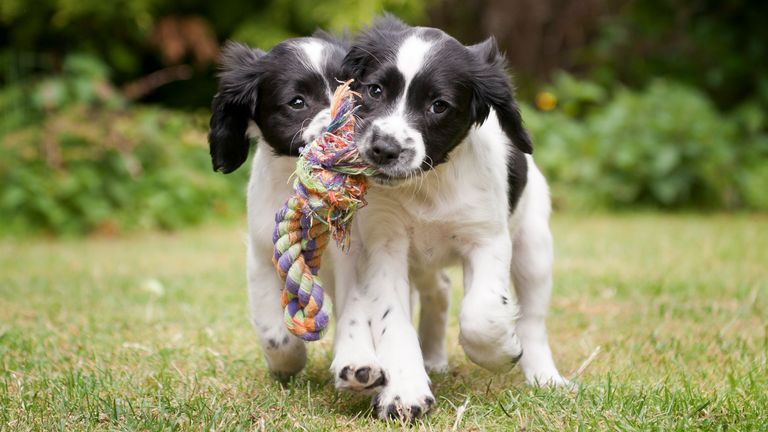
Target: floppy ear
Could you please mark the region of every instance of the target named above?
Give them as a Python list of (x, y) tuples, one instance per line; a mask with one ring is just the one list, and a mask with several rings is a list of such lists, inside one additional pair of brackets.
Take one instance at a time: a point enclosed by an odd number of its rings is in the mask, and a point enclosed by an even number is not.
[(381, 16), (376, 17), (371, 25), (365, 29), (357, 38), (345, 57), (342, 66), (342, 73), (345, 79), (354, 78), (355, 82), (351, 85), (355, 90), (359, 84), (359, 79), (364, 75), (366, 70), (374, 59), (378, 60), (374, 54), (377, 50), (376, 47), (381, 45), (381, 41), (389, 41), (395, 39), (397, 35), (409, 29), (408, 25), (394, 15), (389, 13), (385, 13)]
[(346, 54), (342, 63), (342, 73), (343, 79), (354, 79), (352, 86), (353, 89), (357, 89), (360, 83), (360, 77), (364, 74), (367, 64), (369, 55), (367, 51), (358, 45), (353, 45)]
[(524, 127), (520, 113), (513, 92), (506, 69), (506, 62), (504, 58), (499, 52), (494, 38), (490, 37), (483, 42), (468, 47), (474, 58), (476, 65), (473, 75), (473, 97), (471, 109), (475, 119), (475, 124), (481, 125), (487, 118), (492, 107), (495, 111), (502, 129), (516, 147), (525, 153), (532, 154), (533, 150), (531, 139)]
[(212, 113), (208, 138), (214, 172), (230, 173), (241, 166), (248, 157), (249, 140), (246, 134), (249, 120), (254, 116), (257, 104), (257, 93), (261, 70), (259, 59), (266, 53), (235, 42), (228, 42), (223, 49), (219, 89), (212, 102)]

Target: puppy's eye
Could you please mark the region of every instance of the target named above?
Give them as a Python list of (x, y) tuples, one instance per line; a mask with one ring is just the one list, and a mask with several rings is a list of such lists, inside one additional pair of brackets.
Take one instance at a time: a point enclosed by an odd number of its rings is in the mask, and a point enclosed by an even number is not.
[(436, 114), (440, 114), (444, 112), (448, 109), (449, 105), (448, 103), (442, 100), (436, 100), (430, 107), (430, 112)]
[(306, 105), (304, 100), (302, 97), (296, 96), (289, 102), (289, 106), (293, 109), (295, 110), (299, 110), (305, 108)]
[(382, 88), (378, 85), (374, 84), (368, 86), (368, 92), (369, 96), (375, 99), (379, 99), (382, 96), (383, 92)]

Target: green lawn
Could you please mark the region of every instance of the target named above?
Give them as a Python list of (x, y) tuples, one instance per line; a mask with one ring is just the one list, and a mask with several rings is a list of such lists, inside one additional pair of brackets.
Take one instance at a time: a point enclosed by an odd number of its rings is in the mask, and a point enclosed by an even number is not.
[[(175, 234), (142, 234), (121, 239), (0, 241), (0, 430), (78, 430), (101, 429), (160, 430), (371, 430), (403, 427), (372, 419), (368, 399), (334, 392), (330, 375), (331, 335), (312, 345), (308, 369), (284, 388), (270, 379), (245, 313), (243, 228), (209, 227)], [(581, 369), (576, 393), (523, 386), (519, 371), (497, 377), (468, 362), (458, 345), (455, 306), (449, 336), (451, 371), (432, 377), (439, 408), (413, 429), (449, 431), (458, 420), (457, 430), (694, 429), (765, 430), (768, 424), (768, 335), (768, 216), (663, 216), (649, 214), (612, 216), (558, 216), (553, 222), (557, 248), (556, 284), (549, 323), (555, 359), (567, 377)]]

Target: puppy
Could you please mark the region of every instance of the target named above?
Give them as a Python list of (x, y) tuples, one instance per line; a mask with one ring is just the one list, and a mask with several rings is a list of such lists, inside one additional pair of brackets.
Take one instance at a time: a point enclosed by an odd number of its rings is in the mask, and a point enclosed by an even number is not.
[[(344, 76), (355, 78), (354, 87), (362, 96), (356, 140), (363, 158), (378, 170), (367, 196), (368, 205), (357, 217), (353, 236), (355, 264), (350, 266), (348, 301), (338, 319), (334, 371), (344, 376), (356, 371), (380, 371), (386, 378), (385, 386), (373, 399), (377, 416), (410, 419), (426, 413), (434, 404), (424, 360), (429, 356), (444, 356), (443, 340), (448, 289), (437, 280), (443, 267), (461, 263), (464, 271), (464, 292), (459, 318), (461, 347), (473, 362), (492, 371), (505, 372), (519, 362), (527, 383), (543, 385), (563, 385), (567, 382), (556, 369), (547, 339), (545, 321), (552, 283), (553, 246), (549, 226), (550, 202), (547, 183), (532, 160), (532, 142), (524, 127), (505, 69), (505, 62), (492, 38), (474, 46), (465, 46), (438, 29), (408, 26), (388, 15), (359, 36), (344, 59)], [(423, 306), (419, 333), (411, 324), (411, 284), (416, 280)], [(423, 331), (435, 316), (443, 328)], [(516, 296), (509, 291), (513, 283)]]
[[(228, 43), (224, 48), (219, 90), (213, 100), (209, 137), (210, 151), (214, 170), (226, 173), (234, 171), (246, 161), (249, 150), (249, 138), (258, 138), (258, 144), (253, 159), (247, 193), (248, 210), (247, 275), (250, 319), (255, 329), (270, 371), (278, 378), (285, 379), (300, 371), (306, 363), (306, 350), (303, 341), (289, 333), (284, 324), (280, 299), (282, 284), (272, 264), (272, 237), (275, 213), (292, 191), (288, 180), (294, 170), (299, 149), (317, 137), (330, 120), (330, 100), (341, 76), (340, 66), (347, 50), (343, 42), (319, 31), (314, 37), (292, 39), (282, 42), (266, 52), (236, 43)], [(333, 287), (333, 273), (322, 274), (328, 288)], [(332, 266), (324, 261), (324, 268)]]

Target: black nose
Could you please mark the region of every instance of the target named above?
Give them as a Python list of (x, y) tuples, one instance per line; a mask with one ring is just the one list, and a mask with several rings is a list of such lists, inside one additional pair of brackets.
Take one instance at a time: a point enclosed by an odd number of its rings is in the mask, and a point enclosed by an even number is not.
[(378, 133), (378, 131), (374, 131), (371, 138), (371, 145), (366, 153), (370, 161), (380, 166), (384, 166), (394, 162), (398, 159), (402, 151), (402, 149), (394, 137)]

